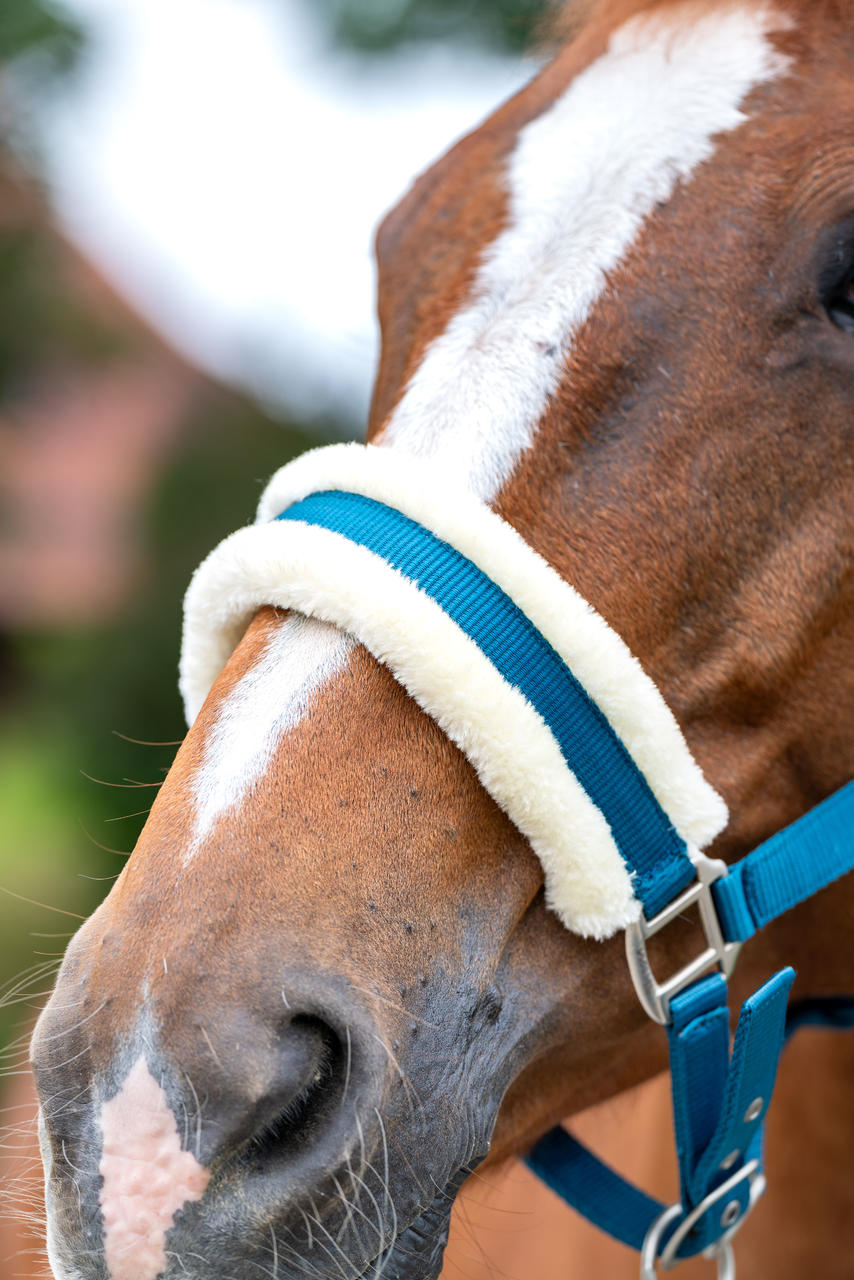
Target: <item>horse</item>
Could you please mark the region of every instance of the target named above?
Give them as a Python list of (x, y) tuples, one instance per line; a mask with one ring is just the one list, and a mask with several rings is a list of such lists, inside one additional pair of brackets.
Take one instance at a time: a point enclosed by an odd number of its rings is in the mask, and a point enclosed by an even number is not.
[[(367, 435), (374, 456), (448, 483), (447, 519), (475, 502), (536, 553), (557, 589), (569, 583), (596, 611), (599, 638), (620, 636), (668, 707), (710, 793), (726, 802), (707, 816), (704, 839), (729, 864), (833, 794), (854, 774), (852, 430), (849, 408), (854, 376), (854, 222), (849, 171), (854, 33), (844, 0), (596, 0), (533, 81), (423, 174), (380, 226), (376, 241), (382, 346)], [(47, 1183), (48, 1249), (56, 1280), (248, 1280), (252, 1277), (436, 1277), (457, 1190), (532, 1147), (553, 1125), (659, 1074), (666, 1066), (665, 1038), (636, 1001), (617, 925), (565, 928), (532, 838), (486, 785), (467, 754), (363, 642), (331, 623), (263, 598), (197, 712), (134, 852), (108, 897), (72, 941), (32, 1045)], [(745, 1228), (741, 1267), (749, 1275), (849, 1277), (854, 1234), (848, 1041), (817, 1031), (782, 1082), (783, 1118), (802, 1122), (770, 1136), (769, 1197)], [(854, 990), (849, 932), (854, 896), (850, 875), (763, 930), (745, 949), (729, 982), (739, 1000), (790, 961), (802, 1002)], [(674, 969), (696, 949), (692, 929), (675, 926), (661, 936), (662, 959)], [(522, 753), (525, 744), (499, 729), (496, 750)], [(521, 794), (515, 802), (534, 830), (540, 811)]]

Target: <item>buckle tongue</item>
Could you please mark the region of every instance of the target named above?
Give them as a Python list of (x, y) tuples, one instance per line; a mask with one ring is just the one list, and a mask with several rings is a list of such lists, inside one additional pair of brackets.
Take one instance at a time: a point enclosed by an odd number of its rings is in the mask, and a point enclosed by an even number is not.
[[(725, 1206), (721, 1218), (722, 1227), (726, 1224), (728, 1208), (740, 1206), (738, 1200), (733, 1201), (732, 1196), (746, 1180), (749, 1187), (749, 1200), (716, 1242), (703, 1251), (703, 1256), (717, 1262), (717, 1280), (735, 1280), (735, 1264), (730, 1242), (765, 1191), (766, 1181), (761, 1171), (759, 1161), (754, 1159), (748, 1162), (728, 1179), (708, 1193), (700, 1203), (686, 1214), (681, 1204), (671, 1205), (654, 1221), (647, 1234), (642, 1248), (640, 1280), (656, 1280), (656, 1266), (659, 1261), (663, 1270), (669, 1270), (682, 1261), (676, 1255), (685, 1239), (706, 1214), (721, 1205)], [(680, 1217), (682, 1220), (667, 1242), (659, 1257), (660, 1241), (667, 1228)]]
[[(626, 951), (628, 965), (640, 1003), (651, 1019), (665, 1026), (671, 1022), (669, 1003), (671, 998), (706, 972), (718, 965), (726, 978), (733, 971), (742, 943), (725, 941), (710, 886), (728, 872), (727, 866), (722, 860), (708, 858), (697, 852), (692, 854), (698, 880), (677, 896), (661, 911), (649, 920), (642, 916), (626, 928)], [(707, 946), (696, 958), (660, 984), (652, 972), (646, 942), (696, 902)]]

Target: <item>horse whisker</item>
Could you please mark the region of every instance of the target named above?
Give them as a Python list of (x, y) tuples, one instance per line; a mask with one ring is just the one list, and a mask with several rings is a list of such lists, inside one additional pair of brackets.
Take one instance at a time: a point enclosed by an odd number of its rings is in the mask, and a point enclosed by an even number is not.
[(130, 780), (126, 780), (119, 782), (112, 782), (89, 775), (85, 770), (80, 770), (82, 776), (96, 784), (117, 789), (135, 789), (155, 787), (160, 787), (163, 781), (153, 782), (137, 782)]
[(142, 810), (133, 812), (104, 819), (105, 822), (115, 822), (147, 815), (151, 810), (151, 806), (150, 806)]
[(23, 902), (80, 920), (84, 921), (87, 917), (80, 914), (43, 903), (11, 890), (4, 886), (0, 886), (0, 891)]
[(141, 740), (127, 735), (118, 730), (114, 729), (110, 732), (122, 740), (134, 745), (142, 745), (156, 747), (175, 747), (180, 746), (183, 740), (159, 741), (155, 741)]
[(70, 1027), (61, 1030), (50, 1035), (42, 1038), (44, 1043), (48, 1043), (67, 1035), (78, 1029), (100, 1013), (106, 1006), (107, 1001), (104, 1001), (91, 1013), (86, 1016)]

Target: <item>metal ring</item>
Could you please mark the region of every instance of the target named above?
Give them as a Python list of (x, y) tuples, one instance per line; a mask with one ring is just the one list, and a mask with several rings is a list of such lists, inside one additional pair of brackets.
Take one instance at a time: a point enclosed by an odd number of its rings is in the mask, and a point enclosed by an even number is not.
[[(661, 1238), (666, 1228), (683, 1214), (682, 1206), (678, 1203), (668, 1207), (653, 1223), (648, 1231), (643, 1244), (640, 1261), (640, 1280), (658, 1280), (657, 1271), (658, 1252)], [(731, 1244), (727, 1241), (723, 1241), (713, 1252), (703, 1253), (717, 1263), (717, 1280), (735, 1280), (735, 1261)], [(677, 1263), (673, 1262), (664, 1268), (669, 1269)]]
[(645, 1237), (641, 1253), (640, 1266), (640, 1280), (657, 1280), (657, 1260), (660, 1241), (664, 1231), (669, 1225), (682, 1215), (682, 1204), (673, 1204), (666, 1209), (652, 1224)]

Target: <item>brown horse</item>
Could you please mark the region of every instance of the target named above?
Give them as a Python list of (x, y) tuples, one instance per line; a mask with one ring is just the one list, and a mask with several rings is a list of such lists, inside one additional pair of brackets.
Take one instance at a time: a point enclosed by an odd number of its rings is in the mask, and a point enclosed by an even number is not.
[[(618, 631), (662, 692), (699, 763), (732, 815), (713, 852), (731, 860), (807, 810), (854, 775), (852, 416), (854, 374), (853, 24), (845, 2), (596, 4), (582, 29), (531, 84), (428, 171), (381, 226), (378, 242), (383, 347), (368, 437), (381, 446), (427, 458), (498, 511)], [(524, 836), (480, 784), (471, 764), (368, 651), (328, 625), (261, 608), (195, 720), (123, 876), (72, 944), (32, 1048), (42, 1105), (51, 1263), (58, 1280), (248, 1280), (252, 1277), (433, 1277), (439, 1269), (453, 1197), (473, 1166), (520, 1153), (559, 1119), (614, 1096), (665, 1067), (664, 1036), (641, 1012), (627, 975), (621, 940), (589, 941), (569, 932), (546, 906), (541, 866)], [(854, 1116), (842, 1073), (848, 1047), (824, 1049), (802, 1057), (789, 1103), (815, 1129), (771, 1144), (769, 1178), (782, 1166), (782, 1185), (745, 1231), (747, 1274), (851, 1276), (854, 1253), (854, 1191), (846, 1166)], [(846, 880), (770, 927), (746, 948), (732, 983), (741, 998), (782, 962), (795, 964), (799, 997), (854, 991), (854, 961), (848, 941), (854, 886)], [(673, 963), (693, 941), (681, 935), (665, 944)]]

